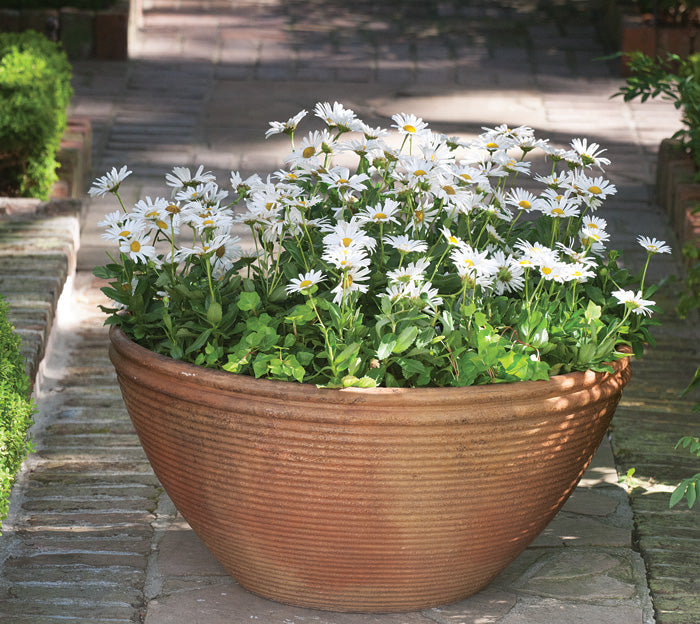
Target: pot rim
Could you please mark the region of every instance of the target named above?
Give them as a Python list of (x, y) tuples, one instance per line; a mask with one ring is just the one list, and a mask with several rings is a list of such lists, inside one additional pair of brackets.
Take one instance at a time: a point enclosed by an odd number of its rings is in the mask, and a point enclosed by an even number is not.
[(553, 376), (549, 380), (526, 381), (474, 386), (403, 388), (376, 387), (372, 388), (319, 388), (315, 384), (257, 378), (204, 367), (156, 353), (131, 340), (119, 326), (112, 325), (109, 332), (111, 347), (110, 357), (127, 359), (146, 369), (156, 369), (177, 380), (178, 384), (199, 385), (205, 382), (209, 387), (225, 392), (233, 392), (301, 402), (309, 400), (345, 404), (359, 403), (385, 405), (397, 401), (424, 402), (453, 405), (467, 399), (471, 402), (490, 401), (503, 397), (507, 388), (508, 402), (535, 400), (564, 396), (591, 389), (623, 373), (623, 386), (631, 374), (629, 361), (631, 356), (613, 362), (614, 373), (587, 371), (578, 371)]

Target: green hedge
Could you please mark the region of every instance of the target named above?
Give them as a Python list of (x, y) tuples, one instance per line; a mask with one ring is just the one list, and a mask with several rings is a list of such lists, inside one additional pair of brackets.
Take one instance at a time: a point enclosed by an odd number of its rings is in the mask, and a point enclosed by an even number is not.
[(0, 195), (33, 197), (47, 200), (52, 185), (57, 179), (56, 171), (58, 164), (55, 159), (66, 124), (66, 110), (73, 93), (71, 85), (71, 66), (61, 46), (33, 30), (20, 33), (0, 33)]
[(0, 525), (7, 516), (9, 495), (18, 470), (32, 448), (27, 433), (33, 422), (33, 416), (36, 410), (30, 397), (29, 382), (25, 371), (23, 358), (20, 353), (20, 339), (7, 319), (7, 305), (0, 297)]

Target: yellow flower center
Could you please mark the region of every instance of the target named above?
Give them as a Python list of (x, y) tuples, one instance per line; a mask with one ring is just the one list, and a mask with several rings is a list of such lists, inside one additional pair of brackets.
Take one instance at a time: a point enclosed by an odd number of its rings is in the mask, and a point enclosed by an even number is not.
[(448, 239), (451, 244), (456, 244), (458, 243), (458, 239), (454, 236), (450, 236), (449, 239)]
[(300, 285), (300, 289), (302, 289), (310, 287), (312, 285), (312, 281), (307, 279), (301, 281), (299, 287)]
[(214, 221), (211, 219), (206, 219), (203, 221), (203, 225), (208, 226), (208, 227), (214, 225)]
[(564, 215), (565, 214), (563, 210), (560, 208), (556, 208), (552, 210), (552, 214), (560, 215)]
[(552, 270), (550, 267), (546, 267), (546, 266), (541, 269), (543, 274), (547, 275), (551, 274)]
[(374, 220), (378, 221), (383, 220), (387, 218), (387, 216), (386, 214), (382, 212), (377, 212), (373, 217)]
[(131, 232), (127, 230), (124, 230), (119, 233), (120, 238), (121, 237), (126, 238), (130, 236), (131, 234)]
[(218, 258), (222, 258), (224, 256), (225, 252), (225, 246), (223, 245), (218, 248), (217, 249), (215, 253)]
[(172, 214), (176, 214), (180, 212), (180, 208), (176, 205), (172, 204), (168, 206), (167, 206), (166, 210)]
[(315, 148), (316, 147), (311, 146), (307, 147), (303, 150), (302, 155), (305, 158), (310, 158), (314, 156), (316, 152)]
[(136, 253), (140, 251), (141, 250), (141, 246), (139, 242), (137, 241), (132, 241), (130, 244), (130, 248), (132, 252)]
[(469, 267), (474, 266), (473, 262), (469, 259), (464, 259), (464, 264)]
[(588, 191), (593, 194), (601, 194), (602, 192), (601, 188), (597, 186), (593, 186), (589, 187)]
[(421, 169), (418, 169), (414, 171), (414, 175), (418, 177), (420, 176), (424, 176), (426, 175), (426, 171)]
[(346, 289), (350, 288), (352, 286), (353, 280), (352, 275), (348, 274), (344, 276), (343, 283), (343, 288)]
[(146, 217), (149, 218), (153, 218), (158, 216), (158, 215), (157, 211), (154, 210), (146, 214)]
[(590, 229), (599, 229), (597, 225), (594, 223), (590, 223), (586, 226)]
[(407, 124), (403, 126), (403, 128), (404, 130), (409, 133), (414, 133), (416, 132), (416, 128), (413, 125)]
[(520, 207), (526, 210), (530, 208), (531, 207), (531, 203), (529, 201), (525, 200), (521, 200), (518, 204)]
[(352, 239), (348, 237), (346, 237), (342, 239), (342, 243), (345, 247), (349, 247), (352, 243)]
[(454, 195), (456, 194), (455, 190), (452, 186), (448, 185), (442, 187), (446, 194), (449, 195)]
[(416, 210), (414, 214), (415, 214), (415, 218), (420, 222), (422, 222), (424, 218), (424, 212), (421, 210)]
[(465, 180), (469, 181), (473, 179), (472, 178), (469, 174), (465, 173), (461, 174), (460, 173), (460, 178), (461, 177)]
[(162, 220), (158, 220), (154, 223), (161, 229), (167, 229), (168, 225), (163, 221)]
[(346, 185), (350, 182), (347, 179), (343, 178), (339, 178), (338, 180), (338, 184)]
[(496, 149), (498, 148), (498, 144), (494, 142), (490, 142), (485, 146), (489, 149)]

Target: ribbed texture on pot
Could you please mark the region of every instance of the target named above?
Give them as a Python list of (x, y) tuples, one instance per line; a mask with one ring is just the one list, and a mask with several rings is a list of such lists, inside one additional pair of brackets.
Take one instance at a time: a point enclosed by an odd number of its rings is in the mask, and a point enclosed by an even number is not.
[(197, 367), (153, 354), (130, 341), (118, 328), (111, 329), (111, 353), (128, 410), (150, 462), (174, 504), (218, 560), (241, 585), (262, 596), (290, 604), (335, 611), (390, 612), (416, 610), (456, 601), (482, 589), (544, 529), (575, 487), (601, 441), (631, 371), (626, 358), (616, 364), (616, 374), (574, 373), (543, 381), (464, 388), (332, 390), (292, 383), (261, 380)]

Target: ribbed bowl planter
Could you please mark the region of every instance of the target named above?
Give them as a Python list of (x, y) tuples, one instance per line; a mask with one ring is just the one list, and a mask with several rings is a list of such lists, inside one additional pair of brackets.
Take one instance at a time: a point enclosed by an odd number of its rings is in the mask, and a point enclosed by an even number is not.
[(131, 342), (119, 328), (111, 328), (111, 353), (126, 405), (152, 467), (172, 501), (213, 554), (242, 586), (257, 594), (288, 604), (335, 611), (392, 612), (416, 610), (457, 601), (482, 589), (524, 550), (552, 519), (577, 484), (602, 439), (631, 371), (626, 358), (616, 364), (616, 374), (572, 373), (547, 381), (445, 389), (320, 389), (310, 385), (262, 380), (206, 369), (157, 355)]

